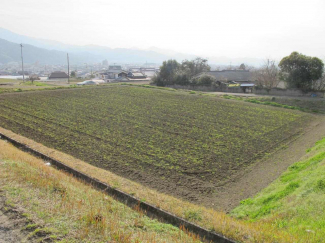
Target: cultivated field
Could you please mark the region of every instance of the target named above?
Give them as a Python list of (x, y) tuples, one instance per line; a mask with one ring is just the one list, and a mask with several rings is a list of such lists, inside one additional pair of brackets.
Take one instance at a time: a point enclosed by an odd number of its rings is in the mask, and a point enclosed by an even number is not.
[(70, 154), (94, 165), (114, 172), (120, 175), (140, 182), (153, 188), (197, 202), (216, 194), (218, 186), (234, 178), (239, 171), (252, 164), (267, 153), (293, 139), (312, 120), (309, 114), (283, 109), (258, 105), (231, 100), (227, 100), (173, 91), (124, 86), (110, 86), (85, 89), (63, 90), (8, 94), (0, 96), (0, 122), (1, 126), (46, 145)]

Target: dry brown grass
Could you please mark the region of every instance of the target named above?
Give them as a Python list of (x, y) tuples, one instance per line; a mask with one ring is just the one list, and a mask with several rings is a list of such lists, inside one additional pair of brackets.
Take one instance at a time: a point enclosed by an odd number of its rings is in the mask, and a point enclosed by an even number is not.
[[(46, 147), (31, 140), (20, 136), (0, 127), (1, 132), (15, 139), (28, 145), (33, 148), (54, 158), (78, 170), (87, 174), (123, 191), (133, 195), (136, 197), (163, 209), (173, 213), (178, 216), (185, 218), (188, 212), (198, 216), (190, 219), (199, 225), (208, 229), (213, 230), (224, 235), (229, 238), (244, 242), (297, 242), (297, 239), (283, 231), (276, 230), (271, 222), (263, 222), (251, 223), (234, 219), (222, 212), (189, 203), (168, 195), (163, 194), (134, 182), (118, 176), (110, 172), (93, 166), (66, 154)], [(21, 152), (13, 149), (5, 153), (6, 157), (16, 161), (22, 160), (21, 156), (25, 157), (27, 155), (21, 155)], [(137, 220), (136, 224), (140, 223)]]
[(41, 222), (42, 228), (50, 232), (52, 238), (66, 242), (185, 242), (201, 242), (196, 235), (189, 233), (184, 230), (148, 218), (138, 209), (133, 210), (118, 202), (106, 195), (81, 182), (67, 174), (45, 165), (43, 161), (21, 151), (0, 139), (0, 187), (7, 193), (7, 199), (12, 203), (18, 204), (27, 210), (29, 216)]

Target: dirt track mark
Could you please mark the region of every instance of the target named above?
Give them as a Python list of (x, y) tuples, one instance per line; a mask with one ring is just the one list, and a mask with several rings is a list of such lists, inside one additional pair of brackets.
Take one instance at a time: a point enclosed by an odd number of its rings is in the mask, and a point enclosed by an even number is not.
[(268, 158), (263, 158), (255, 163), (244, 171), (240, 172), (237, 177), (221, 187), (217, 191), (217, 195), (211, 200), (215, 202), (216, 208), (227, 211), (228, 212), (239, 205), (240, 201), (249, 197), (251, 197), (266, 187), (275, 180), (292, 164), (302, 159), (306, 154), (306, 150), (314, 145), (319, 140), (325, 136), (325, 116), (314, 115), (315, 119), (309, 127), (307, 127), (302, 135), (282, 148), (278, 149)]
[(3, 191), (2, 193), (0, 190), (0, 243), (13, 243), (22, 242), (23, 239), (27, 236), (29, 232), (22, 230), (23, 226), (24, 228), (28, 223), (27, 219), (20, 214), (22, 213), (18, 211), (18, 210), (8, 206), (6, 206), (6, 198)]

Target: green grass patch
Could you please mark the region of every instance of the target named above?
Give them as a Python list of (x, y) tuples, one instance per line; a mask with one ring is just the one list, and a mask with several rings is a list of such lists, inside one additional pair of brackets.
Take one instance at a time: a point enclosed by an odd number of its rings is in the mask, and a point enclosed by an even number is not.
[(325, 143), (325, 138), (316, 143), (314, 147), (309, 150), (314, 152), (311, 157), (293, 164), (274, 182), (255, 196), (242, 201), (240, 206), (234, 209), (231, 214), (236, 217), (256, 222), (262, 221), (274, 224), (279, 228), (283, 229), (288, 233), (297, 235), (303, 239), (313, 239), (308, 242), (321, 242), (325, 237)]
[[(282, 102), (282, 100), (278, 99), (277, 102), (272, 101), (271, 98), (254, 98), (242, 97), (231, 95), (226, 95), (228, 94), (220, 96), (225, 99), (227, 99), (240, 100), (246, 102), (257, 104), (272, 106), (282, 108), (294, 110), (297, 110), (305, 112), (315, 113), (324, 113), (325, 112), (325, 108), (324, 108), (324, 112), (322, 110), (323, 108), (316, 107), (318, 108), (315, 109), (311, 108), (312, 104), (313, 103), (308, 101), (308, 100), (303, 103), (304, 105), (300, 105), (300, 103), (293, 103), (287, 102), (288, 104), (285, 102)], [(324, 101), (320, 100), (317, 102), (320, 103), (324, 105), (325, 106)], [(312, 103), (308, 105), (305, 105), (307, 103)]]
[(34, 82), (30, 81), (25, 81), (27, 82), (21, 83), (21, 85), (25, 85), (38, 86), (52, 86), (43, 82), (35, 81)]

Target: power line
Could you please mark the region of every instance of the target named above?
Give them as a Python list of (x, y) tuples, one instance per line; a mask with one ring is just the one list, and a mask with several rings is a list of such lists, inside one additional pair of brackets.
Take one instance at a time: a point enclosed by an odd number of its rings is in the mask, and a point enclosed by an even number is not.
[(68, 68), (68, 82), (69, 84), (69, 79), (70, 75), (69, 70), (69, 54), (67, 52), (67, 56)]
[(22, 67), (23, 81), (24, 82), (25, 81), (24, 78), (24, 71), (23, 58), (23, 51), (22, 50), (23, 46), (24, 45), (20, 44), (21, 49), (21, 53)]

